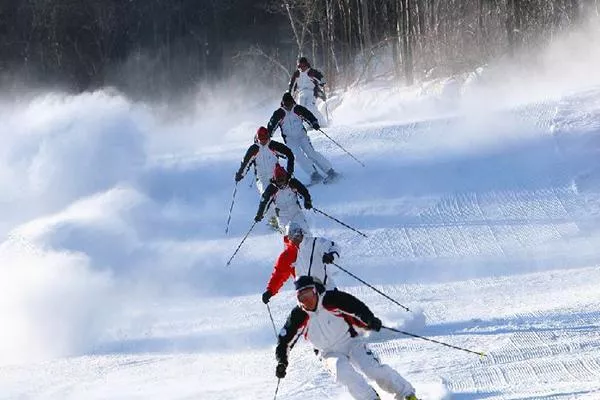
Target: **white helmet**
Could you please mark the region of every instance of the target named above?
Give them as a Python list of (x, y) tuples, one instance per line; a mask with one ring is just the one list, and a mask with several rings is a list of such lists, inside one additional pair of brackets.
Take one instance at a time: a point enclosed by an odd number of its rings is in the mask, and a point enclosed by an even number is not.
[(298, 223), (294, 222), (290, 222), (287, 227), (286, 232), (287, 235), (290, 239), (299, 237), (305, 233), (303, 229)]

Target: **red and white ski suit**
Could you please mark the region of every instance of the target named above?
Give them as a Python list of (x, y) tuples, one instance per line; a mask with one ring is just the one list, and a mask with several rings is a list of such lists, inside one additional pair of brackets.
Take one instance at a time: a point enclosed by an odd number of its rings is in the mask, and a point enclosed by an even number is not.
[(355, 399), (366, 400), (380, 399), (362, 374), (373, 380), (386, 392), (393, 393), (398, 400), (415, 393), (415, 388), (396, 371), (387, 365), (381, 363), (364, 342), (354, 327), (367, 328), (375, 317), (366, 305), (350, 294), (337, 290), (330, 290), (320, 294), (316, 309), (312, 311), (308, 311), (298, 306), (293, 309), (278, 336), (278, 344), (276, 350), (276, 358), (279, 363), (288, 364), (288, 353), (302, 334), (318, 350), (318, 354), (323, 364), (338, 383), (344, 385)]
[(277, 294), (285, 282), (291, 277), (306, 275), (318, 278), (326, 288), (335, 288), (335, 284), (331, 276), (331, 271), (328, 271), (327, 264), (324, 264), (322, 259), (324, 254), (334, 252), (339, 255), (339, 247), (332, 241), (324, 238), (318, 237), (305, 236), (298, 247), (286, 236), (284, 239), (284, 249), (277, 259), (270, 279), (267, 285), (267, 290), (273, 295)]

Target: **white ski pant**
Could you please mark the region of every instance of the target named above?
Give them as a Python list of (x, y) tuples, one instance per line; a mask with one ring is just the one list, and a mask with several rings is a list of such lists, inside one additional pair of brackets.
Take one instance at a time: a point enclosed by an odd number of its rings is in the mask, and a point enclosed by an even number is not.
[(314, 166), (318, 167), (321, 171), (325, 173), (331, 169), (332, 167), (331, 163), (321, 154), (314, 149), (307, 134), (304, 133), (300, 136), (294, 136), (286, 137), (286, 144), (292, 151), (295, 157), (295, 160), (306, 173), (310, 176), (315, 171)]
[(324, 353), (321, 358), (326, 367), (335, 379), (336, 383), (346, 386), (353, 398), (361, 400), (374, 400), (379, 398), (374, 390), (368, 383), (363, 374), (368, 378), (376, 382), (380, 388), (395, 395), (395, 399), (404, 399), (404, 397), (415, 393), (414, 387), (397, 372), (387, 365), (381, 363), (366, 345), (359, 339), (351, 339), (348, 347), (348, 351)]
[(317, 119), (321, 126), (326, 126), (327, 122), (316, 106), (316, 99), (313, 89), (300, 89), (297, 94), (297, 104), (301, 105), (308, 109)]
[(270, 181), (271, 177), (265, 177), (257, 176), (256, 181), (256, 186), (259, 193), (262, 196), (267, 187), (270, 183)]
[(302, 210), (298, 207), (291, 212), (286, 210), (276, 209), (279, 227), (283, 229), (284, 235), (287, 230), (287, 226), (288, 226), (290, 222), (294, 222), (298, 224), (306, 233), (306, 235), (311, 235), (309, 227), (306, 219)]

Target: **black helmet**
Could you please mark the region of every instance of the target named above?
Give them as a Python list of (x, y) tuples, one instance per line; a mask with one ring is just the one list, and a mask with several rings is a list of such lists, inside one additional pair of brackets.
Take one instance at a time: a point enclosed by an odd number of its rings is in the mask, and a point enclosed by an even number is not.
[(302, 66), (303, 65), (310, 67), (310, 65), (306, 57), (300, 57), (298, 60), (298, 67)]
[(323, 285), (319, 279), (312, 276), (299, 276), (294, 283), (296, 291), (299, 291), (311, 287), (315, 287), (319, 293), (322, 293), (325, 289)]
[(286, 104), (291, 105), (289, 104), (294, 104), (295, 102), (292, 95), (288, 92), (285, 92), (283, 95), (282, 100), (282, 104)]

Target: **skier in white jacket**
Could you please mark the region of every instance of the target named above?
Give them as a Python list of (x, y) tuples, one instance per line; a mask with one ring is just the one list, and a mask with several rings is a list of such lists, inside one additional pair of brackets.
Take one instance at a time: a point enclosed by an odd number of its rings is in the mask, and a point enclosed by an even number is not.
[(344, 385), (355, 399), (366, 400), (375, 400), (380, 399), (379, 395), (370, 385), (364, 376), (375, 381), (380, 388), (394, 395), (396, 400), (417, 400), (414, 387), (396, 371), (387, 365), (381, 363), (364, 342), (355, 328), (378, 331), (383, 327), (381, 322), (367, 306), (354, 296), (339, 290), (327, 290), (311, 276), (301, 276), (295, 282), (298, 305), (293, 309), (278, 336), (278, 343), (276, 349), (276, 377), (285, 378), (289, 352), (301, 335), (310, 341), (320, 359), (337, 383)]
[(274, 211), (277, 219), (277, 227), (282, 233), (286, 226), (292, 221), (301, 225), (308, 232), (308, 225), (299, 201), (298, 195), (302, 196), (304, 208), (308, 210), (312, 208), (312, 200), (307, 188), (299, 181), (288, 174), (283, 167), (277, 164), (273, 172), (273, 178), (262, 194), (258, 209), (254, 221), (258, 222), (262, 220), (266, 213)]
[[(274, 111), (268, 123), (267, 128), (272, 137), (274, 130), (279, 127), (285, 143), (293, 152), (297, 162), (300, 166), (310, 177), (312, 183), (316, 183), (322, 180), (326, 183), (333, 180), (338, 176), (337, 172), (333, 169), (331, 163), (320, 153), (314, 149), (302, 121), (308, 122), (316, 131), (321, 128), (315, 116), (306, 108), (296, 104), (291, 94), (286, 92), (283, 96), (280, 108)], [(318, 171), (318, 168), (325, 175), (325, 179)]]
[(256, 178), (256, 185), (260, 195), (262, 195), (267, 186), (270, 184), (274, 169), (279, 162), (279, 158), (287, 158), (287, 171), (288, 175), (292, 176), (294, 172), (294, 160), (295, 158), (291, 149), (282, 143), (272, 140), (268, 131), (264, 126), (259, 127), (255, 136), (255, 143), (249, 147), (235, 175), (235, 181), (238, 182), (243, 179), (246, 170), (253, 164)]
[(319, 98), (325, 99), (323, 88), (326, 83), (324, 76), (319, 70), (312, 68), (306, 57), (300, 57), (298, 60), (297, 69), (292, 75), (288, 87), (288, 92), (292, 93), (296, 95), (297, 103), (305, 107), (314, 114), (322, 126), (326, 126), (326, 121), (316, 107), (316, 99)]

